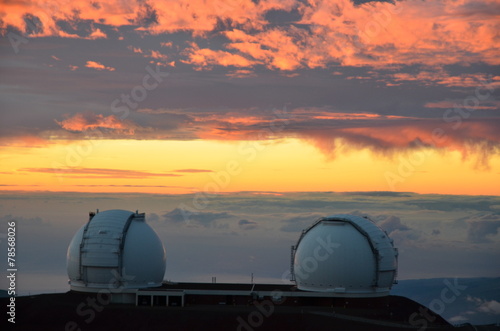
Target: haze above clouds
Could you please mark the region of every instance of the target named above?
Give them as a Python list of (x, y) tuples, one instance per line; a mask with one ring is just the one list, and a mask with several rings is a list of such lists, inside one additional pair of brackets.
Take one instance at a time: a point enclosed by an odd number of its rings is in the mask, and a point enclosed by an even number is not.
[[(447, 277), (497, 277), (500, 270), (496, 262), (500, 256), (499, 215), (500, 201), (498, 197), (449, 196), (383, 192), (258, 194), (249, 192), (209, 197), (205, 208), (196, 208), (193, 204), (195, 195), (98, 194), (72, 193), (35, 193), (28, 195), (21, 193), (4, 193), (0, 196), (1, 224), (6, 228), (6, 221), (16, 220), (18, 230), (19, 268), (23, 270), (21, 277), (29, 278), (29, 283), (19, 285), (26, 290), (39, 290), (45, 286), (36, 280), (39, 274), (57, 275), (57, 279), (65, 279), (65, 255), (67, 246), (76, 230), (86, 223), (89, 211), (113, 209), (139, 210), (146, 213), (147, 221), (158, 233), (167, 250), (167, 266), (166, 279), (178, 281), (209, 281), (213, 275), (221, 282), (248, 282), (251, 272), (259, 282), (279, 282), (289, 267), (290, 246), (295, 244), (301, 232), (320, 217), (338, 213), (351, 213), (368, 216), (386, 231), (399, 249), (399, 279)], [(66, 282), (58, 284), (58, 289), (66, 288)]]

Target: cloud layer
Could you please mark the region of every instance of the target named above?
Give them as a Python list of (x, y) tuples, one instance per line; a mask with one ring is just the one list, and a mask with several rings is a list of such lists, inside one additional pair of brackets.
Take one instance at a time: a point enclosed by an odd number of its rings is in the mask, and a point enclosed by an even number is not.
[[(464, 118), (472, 112), (464, 108), (452, 113), (451, 109), (441, 118), (419, 118), (406, 116), (382, 115), (375, 113), (343, 113), (330, 108), (297, 108), (293, 109), (276, 110), (272, 112), (255, 109), (236, 109), (229, 111), (204, 111), (192, 109), (176, 110), (161, 109), (155, 110), (148, 109), (140, 110), (135, 117), (143, 123), (147, 123), (147, 127), (141, 126), (129, 119), (121, 121), (117, 116), (89, 113), (79, 113), (60, 121), (56, 120), (60, 127), (69, 131), (83, 132), (98, 129), (101, 137), (108, 138), (122, 138), (128, 135), (133, 135), (134, 139), (160, 139), (179, 133), (186, 139), (245, 140), (271, 140), (283, 138), (298, 138), (306, 140), (316, 147), (329, 158), (333, 159), (343, 152), (366, 149), (381, 155), (390, 156), (402, 151), (424, 151), (428, 149), (459, 152), (464, 159), (474, 156), (476, 167), (487, 167), (489, 158), (500, 153), (500, 137), (499, 132), (500, 122), (499, 118)], [(165, 121), (173, 117), (177, 118), (168, 127), (164, 126)]]
[(386, 67), (413, 64), (424, 64), (428, 66), (440, 66), (449, 64), (482, 62), (492, 65), (500, 64), (495, 50), (498, 43), (496, 32), (499, 28), (497, 0), (474, 1), (470, 0), (429, 2), (410, 0), (393, 3), (387, 2), (371, 2), (356, 4), (348, 0), (287, 1), (267, 0), (256, 2), (249, 0), (183, 1), (126, 1), (96, 2), (90, 3), (83, 1), (32, 1), (28, 3), (10, 2), (4, 4), (0, 28), (4, 29), (14, 28), (31, 36), (52, 36), (94, 39), (107, 37), (106, 29), (131, 26), (139, 32), (153, 35), (186, 31), (195, 36), (205, 36), (215, 33), (224, 36), (227, 41), (220, 50), (201, 46), (194, 42), (185, 50), (183, 61), (203, 70), (210, 69), (213, 65), (240, 68), (253, 68), (259, 66), (287, 71), (302, 68), (323, 68), (333, 64), (356, 66)]

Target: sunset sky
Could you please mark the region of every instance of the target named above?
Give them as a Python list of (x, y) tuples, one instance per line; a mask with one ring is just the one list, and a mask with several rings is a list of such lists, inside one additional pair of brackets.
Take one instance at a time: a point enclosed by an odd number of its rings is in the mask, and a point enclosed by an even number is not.
[[(117, 0), (102, 1), (64, 0), (0, 0), (0, 251), (7, 252), (7, 222), (17, 221), (18, 286), (21, 294), (67, 291), (66, 249), (75, 232), (88, 221), (88, 211), (113, 209), (140, 210), (161, 238), (167, 251), (166, 280), (208, 282), (216, 275), (219, 282), (249, 282), (252, 274), (257, 282), (281, 282), (289, 269), (290, 246), (296, 244), (301, 232), (321, 216), (343, 213), (367, 216), (388, 233), (399, 250), (399, 280), (441, 277), (499, 277), (500, 264), (500, 0), (405, 0), (397, 2), (356, 0)], [(476, 301), (498, 299), (492, 291)], [(456, 321), (474, 317), (467, 310)], [(7, 277), (1, 277), (0, 289), (7, 288)], [(7, 259), (0, 258), (0, 269), (6, 270)], [(476, 294), (464, 292), (463, 301)]]
[(499, 2), (490, 0), (366, 2), (354, 3), (348, 0), (186, 1), (3, 1), (0, 11), (1, 44), (0, 182), (2, 190), (97, 192), (129, 192), (179, 194), (190, 193), (332, 191), (397, 191), (447, 194), (496, 195), (500, 192), (500, 115)]

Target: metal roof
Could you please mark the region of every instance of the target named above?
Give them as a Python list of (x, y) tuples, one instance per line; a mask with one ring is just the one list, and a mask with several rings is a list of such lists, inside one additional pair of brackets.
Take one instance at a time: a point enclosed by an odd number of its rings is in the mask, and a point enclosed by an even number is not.
[[(122, 210), (109, 210), (104, 212), (90, 213), (88, 222), (77, 232), (68, 249), (68, 274), (70, 278), (70, 284), (74, 286), (93, 287), (117, 287), (129, 285), (138, 287), (155, 286), (161, 285), (165, 268), (165, 252), (162, 244), (156, 234), (145, 222), (145, 214), (141, 213)], [(148, 256), (148, 260), (144, 260), (144, 256)]]
[[(370, 220), (359, 216), (344, 214), (339, 214), (321, 218), (303, 231), (296, 245), (292, 247), (292, 262), (291, 266), (292, 280), (296, 281), (299, 288), (313, 290), (346, 292), (373, 293), (388, 292), (395, 280), (397, 269), (397, 249), (393, 247), (393, 242), (383, 230)], [(339, 247), (333, 255), (333, 248), (331, 254), (320, 259), (314, 257), (322, 248), (318, 243), (324, 242), (326, 237), (335, 237), (335, 244)], [(338, 225), (336, 228), (327, 225)]]

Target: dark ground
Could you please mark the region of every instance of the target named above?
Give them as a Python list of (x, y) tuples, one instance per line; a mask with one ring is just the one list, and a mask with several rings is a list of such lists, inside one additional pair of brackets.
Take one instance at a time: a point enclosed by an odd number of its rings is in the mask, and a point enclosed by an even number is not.
[[(4, 313), (1, 330), (149, 330), (239, 330), (243, 331), (260, 330), (351, 330), (359, 331), (428, 330), (500, 330), (499, 327), (474, 327), (467, 325), (455, 329), (439, 316), (428, 315), (433, 322), (426, 321), (421, 314), (410, 323), (410, 315), (419, 311), (420, 305), (404, 297), (390, 296), (384, 303), (384, 307), (367, 309), (362, 307), (345, 308), (341, 307), (334, 308), (309, 306), (298, 307), (288, 306), (261, 306), (260, 311), (258, 305), (240, 306), (219, 305), (209, 306), (165, 307), (137, 307), (128, 305), (108, 304), (102, 305), (96, 296), (88, 293), (67, 292), (58, 294), (45, 294), (28, 297), (16, 297), (16, 312), (15, 325), (7, 321), (8, 315)], [(0, 304), (7, 311), (8, 298), (0, 298)]]

